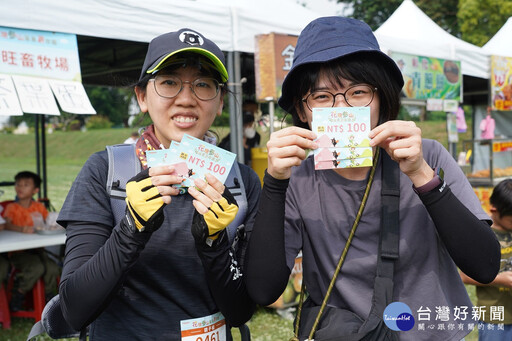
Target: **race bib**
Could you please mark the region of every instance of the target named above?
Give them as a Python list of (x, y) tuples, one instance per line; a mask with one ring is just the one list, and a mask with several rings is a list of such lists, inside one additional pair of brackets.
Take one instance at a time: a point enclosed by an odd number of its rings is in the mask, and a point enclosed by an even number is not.
[(180, 321), (182, 341), (226, 341), (226, 325), (224, 316), (219, 312), (212, 315), (204, 317), (196, 318)]

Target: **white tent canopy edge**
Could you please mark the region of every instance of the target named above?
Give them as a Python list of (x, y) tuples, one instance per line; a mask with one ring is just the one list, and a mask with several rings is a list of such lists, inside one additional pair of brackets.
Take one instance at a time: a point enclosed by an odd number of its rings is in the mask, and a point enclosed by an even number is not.
[(512, 57), (512, 17), (509, 17), (507, 21), (500, 29), (483, 47), (486, 52), (491, 55), (495, 55), (507, 57)]
[(461, 60), (461, 66), (462, 74), (480, 78), (488, 79), (490, 72), (490, 66), (488, 53), (481, 48), (460, 39), (450, 34), (439, 26), (423, 12), (410, 0), (404, 0), (397, 9), (375, 32), (381, 48), (385, 52), (392, 51), (444, 59)]

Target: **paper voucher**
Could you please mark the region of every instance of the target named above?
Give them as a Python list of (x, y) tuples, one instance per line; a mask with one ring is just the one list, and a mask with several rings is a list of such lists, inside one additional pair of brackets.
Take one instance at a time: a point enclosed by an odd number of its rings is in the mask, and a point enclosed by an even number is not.
[(237, 155), (189, 135), (185, 134), (180, 143), (173, 141), (168, 149), (150, 150), (146, 151), (147, 162), (149, 167), (164, 165), (174, 165), (176, 174), (186, 179), (181, 184), (174, 187), (188, 187), (193, 186), (193, 180), (197, 178), (205, 180), (205, 174), (210, 173), (223, 183), (225, 182)]
[(372, 165), (372, 149), (369, 144), (370, 140), (368, 136), (371, 128), (370, 123), (370, 108), (366, 107), (334, 107), (330, 108), (313, 108), (312, 130), (317, 134), (317, 143), (320, 147), (314, 151), (315, 167), (316, 170), (325, 169), (359, 167), (366, 167)]

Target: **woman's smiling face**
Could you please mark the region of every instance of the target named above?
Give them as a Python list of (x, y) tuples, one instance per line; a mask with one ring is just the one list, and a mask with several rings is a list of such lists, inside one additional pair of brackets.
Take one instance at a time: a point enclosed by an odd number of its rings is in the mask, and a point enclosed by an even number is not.
[[(321, 70), (315, 86), (302, 98), (305, 98), (311, 91), (325, 90), (330, 92), (333, 94), (345, 93), (347, 89), (357, 84), (345, 79), (341, 79), (336, 82), (330, 80), (325, 71)], [(371, 127), (372, 129), (377, 126), (379, 120), (380, 104), (379, 93), (376, 91), (371, 102), (368, 106), (370, 108), (371, 118)], [(306, 117), (299, 117), (303, 122), (308, 123), (311, 128), (312, 120), (312, 112), (302, 100), (301, 105), (305, 106), (303, 111)], [(351, 106), (347, 104), (344, 97), (338, 94), (335, 99), (334, 107), (348, 107)], [(298, 110), (299, 114), (302, 111)], [(369, 86), (373, 88), (370, 84)]]
[(191, 88), (191, 83), (201, 77), (205, 77), (205, 74), (196, 66), (187, 65), (184, 67), (160, 70), (157, 74), (171, 75), (179, 78), (183, 82), (191, 82), (189, 83), (183, 83), (183, 88), (176, 97), (170, 98), (161, 97), (156, 91), (154, 81), (148, 82), (145, 90), (136, 87), (135, 90), (141, 111), (148, 112), (154, 124), (156, 137), (167, 149), (172, 141), (180, 142), (185, 133), (200, 139), (202, 139), (213, 123), (214, 119), (222, 113), (223, 103), (223, 93), (221, 88), (212, 100), (200, 100), (193, 92)]

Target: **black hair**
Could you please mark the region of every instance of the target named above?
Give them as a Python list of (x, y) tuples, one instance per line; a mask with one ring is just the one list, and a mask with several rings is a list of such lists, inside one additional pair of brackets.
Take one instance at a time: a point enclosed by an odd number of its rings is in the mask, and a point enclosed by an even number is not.
[(294, 125), (309, 129), (307, 122), (300, 121), (300, 116), (305, 117), (306, 112), (305, 105), (302, 100), (308, 92), (316, 86), (319, 77), (321, 73), (325, 74), (332, 86), (348, 86), (342, 83), (342, 78), (352, 83), (357, 84), (364, 83), (377, 88), (380, 102), (379, 113), (379, 124), (395, 119), (398, 115), (400, 104), (400, 98), (401, 86), (392, 76), (391, 71), (386, 69), (386, 64), (382, 62), (382, 57), (375, 54), (365, 52), (361, 52), (338, 58), (325, 63), (311, 63), (300, 66), (294, 73), (293, 79), (287, 83), (291, 86), (291, 92), (293, 95), (293, 104), (288, 110), (292, 117)]
[(21, 171), (15, 175), (15, 182), (17, 182), (22, 179), (32, 179), (34, 184), (35, 188), (40, 188), (41, 182), (41, 178), (37, 174), (30, 171)]
[(505, 179), (496, 185), (490, 197), (490, 204), (495, 207), (500, 217), (507, 216), (512, 216), (512, 179)]

